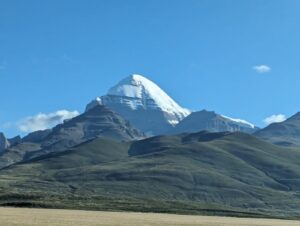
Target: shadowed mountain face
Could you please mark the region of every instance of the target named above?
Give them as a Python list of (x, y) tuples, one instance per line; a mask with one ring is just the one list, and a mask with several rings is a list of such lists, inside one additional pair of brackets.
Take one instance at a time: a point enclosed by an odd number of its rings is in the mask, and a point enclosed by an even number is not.
[(111, 110), (104, 106), (96, 106), (96, 107), (86, 112), (55, 127), (51, 130), (41, 131), (35, 132), (24, 138), (22, 142), (8, 149), (0, 155), (0, 168), (14, 163), (53, 152), (59, 152), (88, 140), (100, 137), (112, 139), (119, 141), (129, 141), (144, 138), (144, 134), (140, 132), (131, 126), (130, 123)]
[(204, 131), (199, 133), (152, 137), (144, 140), (122, 143), (101, 138), (86, 142), (69, 150), (58, 153), (52, 153), (0, 170), (0, 205), (17, 205), (21, 202), (30, 205), (58, 207), (121, 210), (192, 213), (203, 213), (248, 216), (266, 215), (280, 217), (300, 216), (300, 154), (299, 150), (280, 147), (263, 141), (251, 135), (240, 133), (209, 133)]
[(275, 144), (285, 146), (299, 146), (300, 144), (300, 112), (283, 122), (271, 124), (265, 128), (260, 130), (255, 133), (255, 136), (259, 137)]
[(84, 141), (98, 137), (108, 138), (113, 139), (120, 141), (127, 141), (139, 139), (144, 138), (144, 134), (140, 132), (132, 127), (129, 122), (110, 109), (104, 106), (99, 105), (81, 115), (80, 115), (57, 126), (52, 129), (52, 131), (45, 139), (42, 143), (42, 147), (49, 147), (53, 148), (53, 144), (55, 147), (55, 149), (60, 148), (56, 146), (61, 142), (65, 143), (66, 141), (70, 143), (69, 147), (80, 143)]
[(22, 138), (19, 136), (15, 136), (15, 137), (8, 139), (9, 145), (9, 146), (13, 146), (18, 144), (22, 142)]
[(226, 131), (233, 132), (241, 131), (242, 132), (251, 133), (255, 132), (258, 128), (247, 122), (246, 121), (230, 119), (230, 118), (214, 113), (216, 112), (203, 110), (202, 111), (194, 112), (189, 115), (176, 125), (174, 129), (169, 131), (173, 134), (184, 133), (184, 132), (188, 133), (192, 133), (201, 131), (205, 130), (213, 132), (222, 132)]
[(8, 140), (6, 138), (3, 133), (0, 133), (0, 153), (4, 151), (5, 149), (9, 147), (9, 145), (10, 145)]
[(37, 143), (42, 142), (50, 133), (51, 135), (52, 130), (51, 129), (47, 129), (45, 130), (41, 130), (30, 133), (24, 137), (23, 136), (22, 142), (28, 142)]

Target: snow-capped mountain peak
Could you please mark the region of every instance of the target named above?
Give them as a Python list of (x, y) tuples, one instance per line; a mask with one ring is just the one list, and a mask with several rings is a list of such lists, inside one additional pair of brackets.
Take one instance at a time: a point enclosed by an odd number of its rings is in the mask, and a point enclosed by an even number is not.
[(184, 132), (188, 131), (192, 128), (196, 131), (203, 129), (211, 129), (214, 131), (242, 131), (251, 133), (258, 128), (245, 120), (232, 118), (212, 112), (205, 111), (195, 112), (192, 113), (190, 110), (183, 108), (178, 104), (156, 84), (142, 75), (134, 74), (125, 78), (108, 90), (107, 95), (97, 98), (87, 105), (86, 112), (98, 105), (104, 105), (110, 108), (131, 122), (136, 127), (148, 135), (157, 135), (170, 133), (170, 131), (174, 131)]
[(191, 113), (189, 110), (181, 107), (167, 94), (157, 85), (142, 75), (134, 74), (122, 80), (108, 91), (107, 95), (97, 98), (87, 105), (86, 110), (87, 111), (98, 105), (105, 105), (117, 112), (125, 118), (132, 122), (133, 125), (137, 128), (148, 134), (156, 135), (157, 134), (161, 134), (169, 130), (180, 121)]
[(134, 74), (119, 82), (116, 86), (113, 87), (109, 90), (107, 95), (125, 97), (135, 99), (139, 99), (141, 102), (131, 102), (131, 108), (136, 109), (141, 106), (145, 109), (158, 108), (169, 113), (182, 115), (184, 117), (191, 113), (190, 111), (181, 107), (169, 96), (157, 85), (153, 82), (141, 75)]

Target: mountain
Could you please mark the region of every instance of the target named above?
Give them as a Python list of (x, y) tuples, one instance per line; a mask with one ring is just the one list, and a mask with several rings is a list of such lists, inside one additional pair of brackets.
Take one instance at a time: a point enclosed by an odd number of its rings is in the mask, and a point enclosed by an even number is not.
[(12, 146), (16, 145), (22, 142), (22, 140), (20, 136), (19, 135), (12, 138), (8, 139), (9, 145)]
[(300, 145), (300, 112), (297, 113), (285, 121), (278, 123), (273, 123), (268, 126), (267, 127), (256, 132), (255, 135), (256, 136), (261, 138), (278, 145), (289, 146), (296, 146)]
[(62, 151), (66, 149), (95, 138), (100, 137), (117, 140), (118, 142), (125, 141), (129, 141), (144, 138), (144, 134), (131, 126), (129, 122), (113, 111), (104, 106), (97, 106), (92, 109), (76, 117), (66, 121), (62, 124), (60, 124), (50, 130), (40, 131), (30, 134), (22, 140), (22, 142), (8, 149), (0, 155), (0, 169), (14, 163), (26, 160), (49, 153)]
[(120, 143), (114, 140), (99, 138), (88, 141), (65, 151), (58, 153), (50, 153), (0, 170), (0, 205), (19, 206), (29, 206), (59, 208), (70, 208), (108, 210), (137, 211), (209, 214), (214, 215), (256, 216), (290, 218), (300, 216), (300, 181), (300, 149), (292, 149), (273, 145), (248, 134), (223, 132), (219, 133), (200, 132), (199, 133), (152, 137), (144, 140)]
[(188, 133), (197, 132), (205, 130), (212, 132), (221, 132), (226, 131), (233, 132), (242, 131), (240, 132), (252, 133), (259, 129), (252, 124), (244, 120), (237, 119), (233, 119), (216, 113), (212, 111), (201, 110), (203, 111), (193, 112), (188, 116), (178, 123), (170, 132), (174, 134), (178, 133)]
[(30, 133), (24, 137), (23, 136), (22, 142), (28, 142), (37, 143), (41, 142), (47, 138), (47, 136), (53, 131), (50, 129), (45, 129), (47, 130), (43, 130), (35, 131), (31, 133)]
[(258, 128), (244, 120), (234, 119), (211, 112), (205, 111), (193, 112), (181, 107), (159, 87), (154, 83), (143, 76), (134, 74), (122, 80), (108, 91), (107, 95), (97, 98), (87, 105), (86, 110), (87, 111), (98, 105), (105, 105), (117, 112), (132, 123), (137, 128), (144, 132), (147, 136), (166, 134), (172, 133), (170, 134), (185, 132), (195, 132), (203, 130), (207, 130), (215, 132), (228, 131), (241, 131), (249, 133), (254, 133)]
[(10, 145), (8, 140), (6, 138), (4, 134), (0, 132), (0, 153), (2, 152), (10, 146), (8, 145)]
[(99, 97), (87, 105), (86, 110), (87, 111), (98, 105), (105, 105), (117, 112), (132, 123), (137, 128), (149, 135), (153, 135), (162, 134), (169, 130), (180, 121), (188, 115), (190, 114), (190, 111), (181, 107), (159, 87), (151, 81), (143, 76), (134, 74), (122, 80), (115, 86), (111, 88), (105, 96)]
[(49, 147), (57, 149), (61, 149), (58, 147), (62, 142), (65, 149), (66, 143), (68, 147), (76, 145), (87, 140), (92, 139), (97, 137), (101, 137), (113, 139), (120, 141), (129, 141), (144, 138), (143, 134), (131, 126), (129, 122), (113, 111), (105, 106), (99, 105), (92, 109), (72, 119), (68, 120), (63, 123), (53, 128), (51, 132), (45, 139), (42, 143), (42, 147), (46, 148)]

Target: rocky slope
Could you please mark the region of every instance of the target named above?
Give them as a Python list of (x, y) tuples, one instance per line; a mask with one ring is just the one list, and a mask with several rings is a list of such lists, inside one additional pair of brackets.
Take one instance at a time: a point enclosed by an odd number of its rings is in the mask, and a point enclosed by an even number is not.
[(170, 130), (170, 133), (176, 134), (177, 133), (187, 133), (203, 131), (204, 130), (212, 132), (225, 132), (223, 131), (235, 132), (239, 131), (248, 133), (252, 133), (258, 130), (258, 128), (251, 124), (243, 120), (235, 119), (220, 115), (212, 111), (201, 110), (203, 111), (194, 112), (189, 115), (176, 125), (174, 129)]
[(8, 141), (3, 133), (0, 133), (0, 153), (2, 152), (9, 147), (10, 143), (9, 145), (9, 141)]
[(30, 159), (34, 157), (43, 155), (54, 152), (59, 152), (94, 138), (101, 137), (115, 140), (119, 142), (135, 140), (145, 138), (144, 134), (131, 126), (129, 122), (113, 111), (104, 106), (97, 106), (92, 109), (76, 117), (56, 126), (50, 130), (35, 132), (24, 138), (22, 142), (8, 149), (0, 155), (0, 168), (11, 164), (17, 162)]
[(268, 126), (267, 127), (256, 132), (255, 135), (256, 136), (278, 145), (289, 146), (299, 146), (300, 144), (300, 112), (289, 118), (285, 121), (278, 123), (273, 123)]

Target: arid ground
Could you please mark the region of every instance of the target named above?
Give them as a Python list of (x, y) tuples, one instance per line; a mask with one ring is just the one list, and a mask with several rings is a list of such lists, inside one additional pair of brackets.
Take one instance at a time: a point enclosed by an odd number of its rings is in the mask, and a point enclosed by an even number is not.
[(225, 217), (201, 216), (189, 216), (185, 215), (163, 214), (141, 213), (117, 212), (105, 212), (89, 211), (67, 210), (37, 209), (13, 208), (0, 208), (0, 226), (7, 226), (19, 225), (24, 226), (34, 226), (36, 225), (41, 226), (45, 225), (58, 226), (88, 226), (105, 225), (109, 226), (116, 225), (128, 226), (135, 225), (147, 225), (151, 226), (162, 225), (175, 225), (220, 226), (289, 226), (300, 225), (300, 221), (294, 221), (270, 219), (239, 218)]

